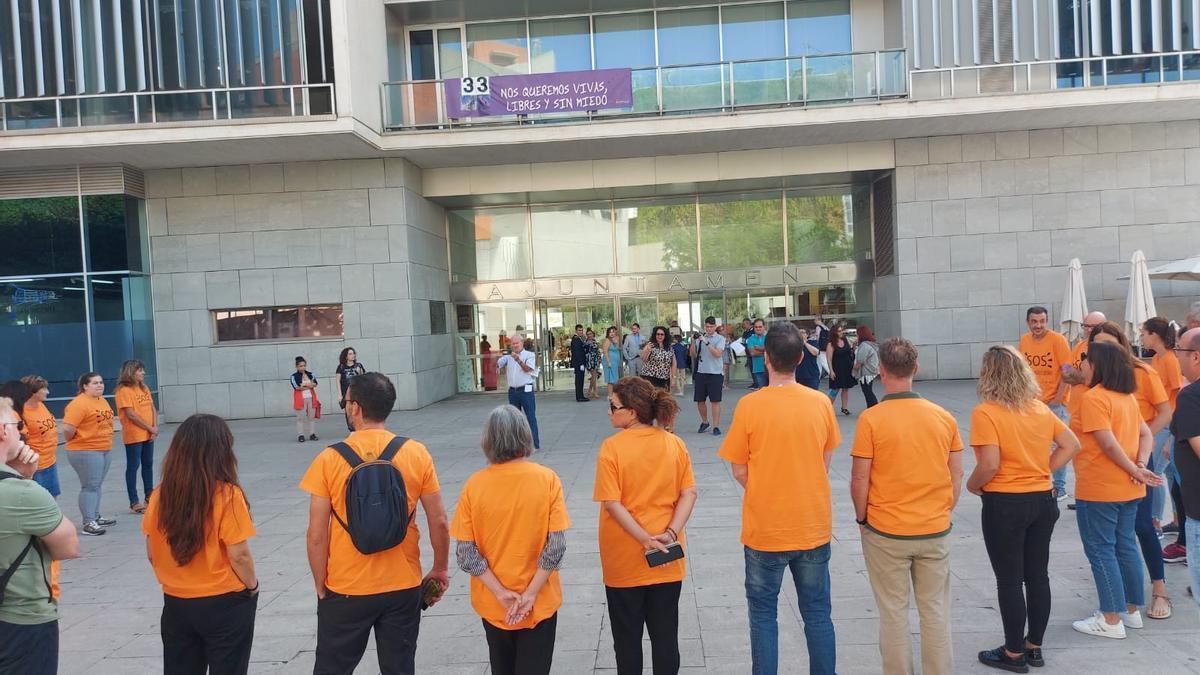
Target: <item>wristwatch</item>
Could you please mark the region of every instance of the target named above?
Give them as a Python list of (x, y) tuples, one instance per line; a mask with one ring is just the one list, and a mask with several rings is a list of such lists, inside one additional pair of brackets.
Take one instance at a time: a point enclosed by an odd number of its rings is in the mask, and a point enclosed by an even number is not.
[(856, 523), (861, 526), (865, 526), (867, 524), (868, 520), (864, 516), (864, 518), (860, 520), (856, 519)]

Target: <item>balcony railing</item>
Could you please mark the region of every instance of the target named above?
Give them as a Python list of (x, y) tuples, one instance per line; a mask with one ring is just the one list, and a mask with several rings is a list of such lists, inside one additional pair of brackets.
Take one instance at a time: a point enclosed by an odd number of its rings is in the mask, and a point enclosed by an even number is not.
[(1200, 81), (1200, 50), (1034, 61), (1020, 63), (994, 64), (915, 70), (909, 73), (909, 92), (912, 99), (930, 99), (1038, 92), (1086, 88), (1128, 86)]
[(94, 126), (150, 124), (172, 122), (216, 122), (268, 118), (292, 118), (335, 114), (334, 83), (283, 85), (72, 95), (0, 100), (0, 131), (77, 128)]
[(905, 50), (880, 51), (706, 63), (633, 69), (633, 107), (625, 109), (586, 113), (566, 113), (461, 119), (447, 117), (443, 80), (384, 82), (381, 91), (385, 131), (395, 131), (428, 128), (456, 129), (564, 121), (693, 113), (727, 113), (748, 109), (871, 101), (907, 97)]

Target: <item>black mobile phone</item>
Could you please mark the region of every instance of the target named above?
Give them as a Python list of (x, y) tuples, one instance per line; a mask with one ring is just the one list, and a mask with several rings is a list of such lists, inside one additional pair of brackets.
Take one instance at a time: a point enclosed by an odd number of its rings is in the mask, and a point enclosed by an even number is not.
[(645, 556), (649, 567), (656, 567), (685, 557), (682, 545), (678, 541), (668, 545), (665, 553), (657, 549), (645, 552)]

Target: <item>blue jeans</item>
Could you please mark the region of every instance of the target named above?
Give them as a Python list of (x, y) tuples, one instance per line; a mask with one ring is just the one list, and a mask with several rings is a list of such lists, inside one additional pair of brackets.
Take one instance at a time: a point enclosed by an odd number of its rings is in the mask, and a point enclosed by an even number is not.
[(768, 376), (766, 372), (752, 372), (752, 379), (755, 387), (766, 387), (768, 383)]
[(1125, 612), (1128, 605), (1144, 606), (1142, 563), (1135, 535), (1135, 522), (1138, 500), (1123, 502), (1094, 502), (1077, 500), (1077, 522), (1085, 553), (1091, 566), (1099, 597), (1099, 611), (1106, 613)]
[[(1065, 465), (1057, 470), (1052, 472), (1052, 482), (1056, 495), (1061, 495), (1065, 493), (1066, 488), (1067, 466)], [(1065, 406), (1061, 405), (1051, 406), (1051, 409), (1064, 424), (1069, 424), (1069, 416)]]
[(47, 490), (53, 497), (57, 498), (61, 493), (60, 484), (58, 474), (58, 465), (57, 463), (35, 472), (33, 476), (33, 480)]
[[(1200, 564), (1194, 562), (1188, 566), (1191, 583), (1191, 587), (1193, 591), (1192, 597), (1200, 607)], [(1188, 517), (1184, 526), (1191, 541), (1200, 541), (1200, 519)]]
[[(1162, 547), (1153, 524), (1152, 508), (1154, 500), (1153, 488), (1147, 488), (1147, 495), (1138, 501), (1135, 519), (1135, 533), (1141, 548), (1142, 554), (1151, 582), (1164, 579), (1164, 565), (1162, 553)], [(1152, 471), (1157, 471), (1156, 467), (1162, 464), (1161, 458), (1152, 453), (1147, 466)]]
[(521, 387), (510, 387), (508, 390), (508, 402), (518, 409), (523, 411), (529, 423), (531, 430), (535, 449), (540, 449), (540, 443), (537, 420), (536, 419), (536, 408), (535, 393), (531, 391), (527, 392)]
[(3, 666), (3, 673), (21, 673), (21, 675), (54, 675), (58, 672), (59, 650), (59, 622), (55, 620), (46, 623), (29, 625), (11, 623), (0, 621), (0, 662)]
[(154, 446), (153, 440), (148, 440), (143, 442), (125, 445), (127, 464), (125, 474), (125, 478), (128, 496), (131, 505), (139, 503), (137, 487), (137, 476), (140, 465), (143, 486), (147, 502), (153, 489), (153, 468)]
[(76, 472), (80, 481), (79, 507), (84, 524), (96, 521), (100, 515), (101, 487), (112, 460), (112, 451), (100, 451), (72, 450), (67, 452), (68, 461)]
[(829, 573), (830, 547), (828, 543), (815, 549), (778, 552), (766, 552), (744, 547), (745, 567), (745, 589), (748, 602), (753, 675), (775, 675), (778, 670), (778, 631), (777, 616), (778, 598), (784, 571), (790, 569), (794, 581), (809, 654), (809, 674), (834, 674), (836, 658), (835, 632), (831, 617), (831, 587)]
[(1164, 460), (1159, 453), (1164, 445), (1172, 441), (1169, 427), (1164, 429), (1154, 436), (1154, 450), (1152, 454), (1154, 471), (1164, 479), (1164, 484), (1160, 486), (1147, 488), (1152, 500), (1150, 511), (1151, 518), (1162, 521), (1169, 488), (1165, 477), (1174, 472), (1174, 463), (1169, 459)]

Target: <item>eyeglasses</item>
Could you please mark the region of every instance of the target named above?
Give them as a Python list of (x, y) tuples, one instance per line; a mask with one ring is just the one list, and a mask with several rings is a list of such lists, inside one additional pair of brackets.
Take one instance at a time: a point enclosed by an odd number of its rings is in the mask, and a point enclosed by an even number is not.
[(11, 425), (16, 427), (19, 432), (25, 430), (25, 424), (22, 419), (15, 422), (4, 422), (0, 423), (0, 425), (6, 426)]
[(1092, 324), (1084, 323), (1083, 322), (1082, 327), (1086, 329), (1094, 329), (1100, 326), (1102, 324)]
[(1200, 352), (1200, 349), (1192, 349), (1180, 348), (1176, 347), (1171, 350), (1177, 352)]
[(610, 413), (614, 413), (620, 410), (627, 409), (623, 406), (618, 406), (610, 402), (609, 407)]

